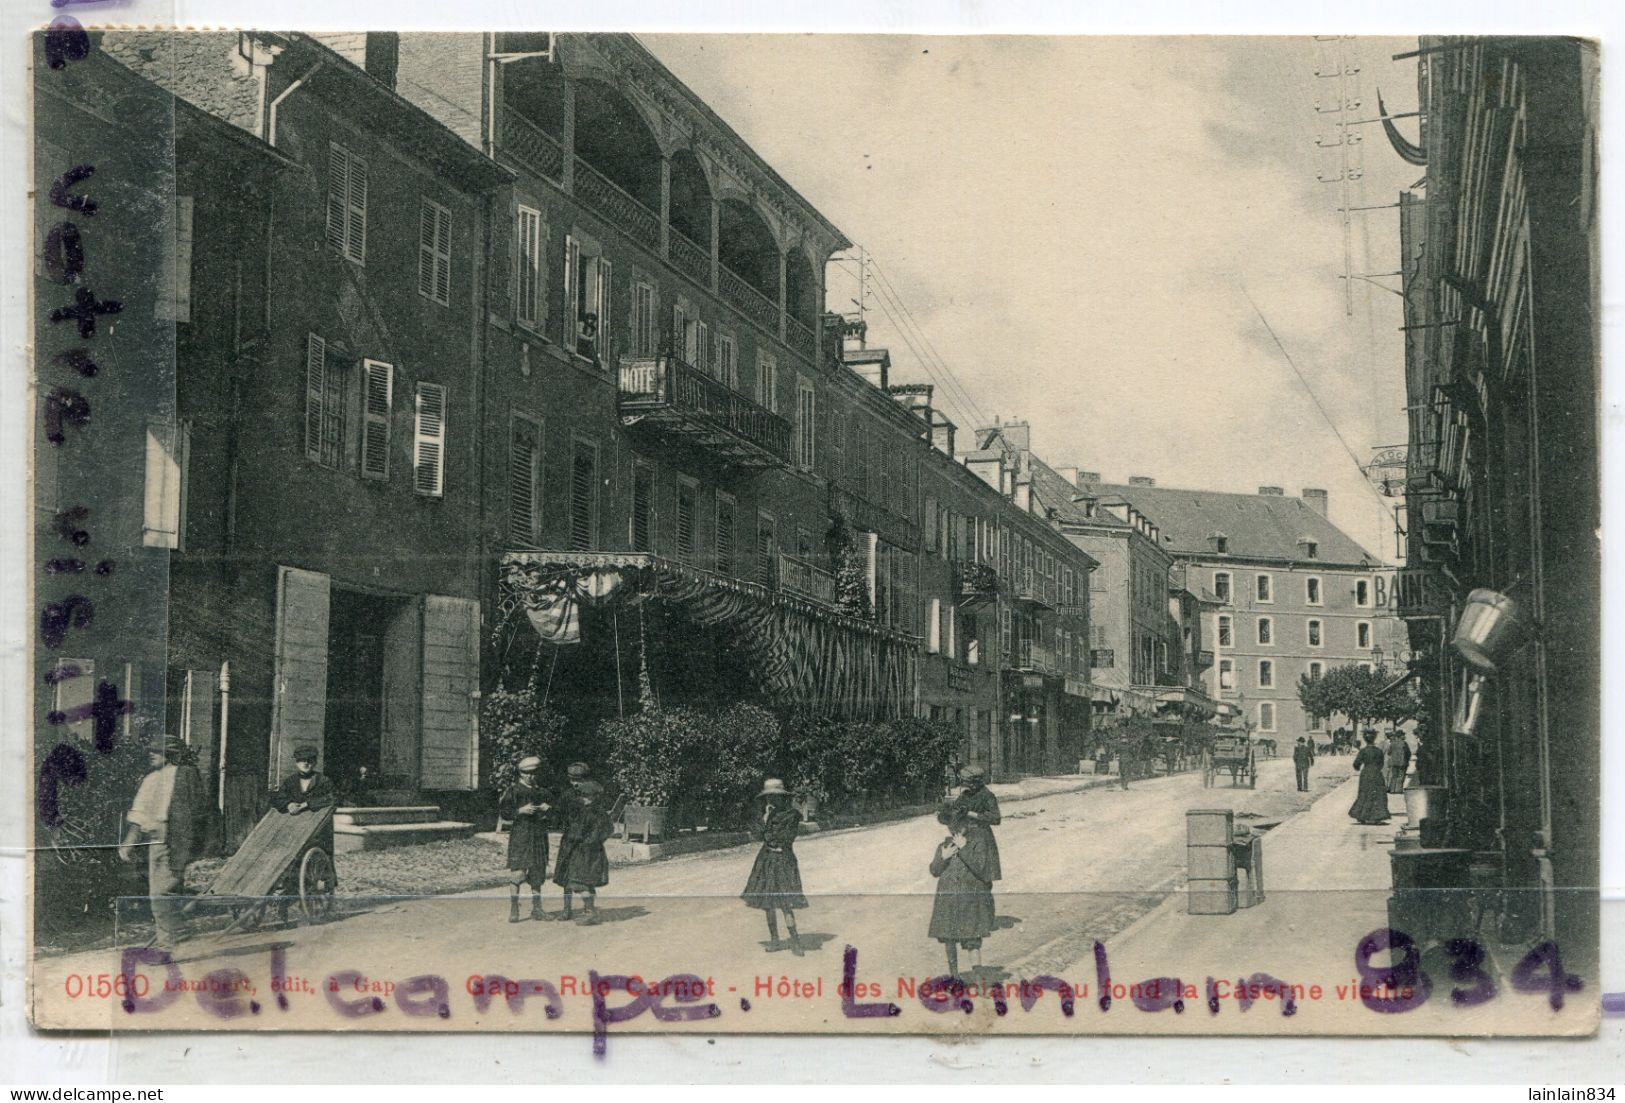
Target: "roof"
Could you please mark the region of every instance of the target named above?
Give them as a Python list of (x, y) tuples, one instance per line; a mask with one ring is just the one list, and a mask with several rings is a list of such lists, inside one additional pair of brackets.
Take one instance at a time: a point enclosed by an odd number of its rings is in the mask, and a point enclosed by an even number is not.
[(1227, 537), (1228, 558), (1305, 561), (1300, 539), (1318, 543), (1317, 563), (1380, 566), (1377, 559), (1300, 498), (1277, 495), (1242, 494), (1136, 485), (1090, 483), (1090, 493), (1123, 498), (1154, 521), (1162, 531), (1164, 548), (1173, 554), (1204, 558), (1217, 556), (1211, 538), (1220, 533)]
[(1064, 524), (1083, 524), (1118, 523), (1115, 518), (1091, 517), (1086, 513), (1082, 504), (1074, 500), (1080, 494), (1075, 486), (1036, 456), (1029, 454), (1031, 482), (1031, 490), (1042, 511)]

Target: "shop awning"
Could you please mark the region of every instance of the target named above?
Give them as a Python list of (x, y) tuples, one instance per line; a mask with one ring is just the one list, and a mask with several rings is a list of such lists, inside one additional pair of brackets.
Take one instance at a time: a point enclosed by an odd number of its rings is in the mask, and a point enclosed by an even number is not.
[(561, 645), (580, 638), (580, 605), (664, 602), (680, 610), (690, 620), (701, 625), (724, 625), (745, 643), (760, 690), (775, 699), (839, 716), (868, 717), (905, 715), (912, 706), (919, 638), (839, 611), (820, 602), (650, 554), (538, 551), (509, 553), (502, 558), (497, 612), (499, 631), (523, 614), (545, 641)]

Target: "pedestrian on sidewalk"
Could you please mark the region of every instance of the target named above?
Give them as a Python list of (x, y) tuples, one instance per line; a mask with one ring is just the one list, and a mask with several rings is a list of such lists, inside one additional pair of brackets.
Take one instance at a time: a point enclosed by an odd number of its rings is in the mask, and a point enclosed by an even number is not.
[(510, 823), (507, 853), (507, 869), (510, 874), (510, 923), (521, 922), (519, 896), (521, 884), (529, 884), (531, 891), (531, 920), (544, 920), (548, 918), (542, 907), (541, 892), (546, 881), (549, 864), (549, 843), (546, 814), (553, 806), (553, 796), (538, 786), (537, 776), (542, 764), (539, 756), (525, 756), (517, 762), (518, 780), (502, 793), (499, 802), (499, 816)]
[(580, 762), (567, 767), (572, 789), (563, 800), (563, 830), (553, 880), (564, 889), (561, 921), (574, 918), (572, 903), (573, 894), (583, 894), (584, 913), (580, 921), (584, 925), (595, 925), (601, 921), (596, 908), (596, 889), (608, 884), (608, 859), (604, 844), (614, 830), (606, 809), (602, 805), (603, 788), (588, 776), (588, 767)]
[(786, 948), (780, 938), (775, 912), (782, 910), (789, 935), (789, 947), (798, 958), (803, 952), (793, 912), (807, 906), (793, 845), (802, 821), (802, 814), (792, 806), (791, 798), (781, 779), (768, 778), (758, 797), (764, 808), (752, 827), (763, 841), (741, 896), (747, 906), (764, 911), (770, 936), (769, 953)]
[(1353, 765), (1359, 776), (1357, 797), (1349, 812), (1350, 816), (1362, 825), (1376, 825), (1388, 823), (1389, 814), (1384, 774), (1385, 756), (1383, 750), (1376, 746), (1376, 733), (1368, 730), (1363, 736), (1365, 743), (1356, 756)]
[(1309, 768), (1313, 761), (1313, 754), (1305, 737), (1299, 737), (1293, 752), (1293, 757), (1298, 791), (1304, 792), (1309, 790)]
[(949, 834), (936, 849), (929, 868), (937, 882), (928, 934), (945, 946), (949, 975), (960, 976), (959, 949), (964, 948), (971, 956), (972, 971), (980, 969), (983, 939), (993, 931), (996, 923), (991, 881), (997, 876), (998, 856), (989, 846), (992, 832), (973, 832), (962, 789), (955, 789), (938, 814), (938, 821), (948, 827)]
[(959, 775), (961, 790), (956, 802), (964, 814), (964, 829), (968, 837), (977, 841), (979, 847), (985, 848), (989, 856), (990, 881), (1002, 879), (1002, 872), (999, 851), (992, 829), (1003, 821), (996, 797), (986, 786), (986, 770), (979, 766), (968, 765), (961, 768)]
[(201, 834), (201, 820), (206, 811), (203, 786), (188, 746), (174, 735), (163, 735), (162, 742), (149, 749), (149, 771), (141, 781), (126, 817), (127, 829), (118, 849), (119, 858), (127, 863), (137, 860), (136, 846), (142, 847), (147, 873), (149, 900), (155, 931), (153, 944), (170, 950), (179, 945), (185, 934), (181, 901), (186, 868), (195, 857)]
[(1399, 794), (1403, 792), (1405, 776), (1410, 762), (1410, 748), (1403, 734), (1396, 729), (1389, 735), (1385, 753), (1388, 793)]

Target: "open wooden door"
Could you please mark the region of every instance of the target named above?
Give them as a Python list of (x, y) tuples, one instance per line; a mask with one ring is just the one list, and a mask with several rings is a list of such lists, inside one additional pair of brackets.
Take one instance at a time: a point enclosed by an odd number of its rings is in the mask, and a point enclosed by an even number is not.
[(478, 783), (478, 731), (477, 712), (479, 681), (480, 613), (477, 601), (436, 595), (425, 595), (423, 609), (422, 703), (420, 785), (425, 790), (473, 790)]
[(294, 747), (307, 741), (323, 750), (326, 708), (331, 580), (326, 574), (279, 566), (272, 736), (268, 778), (271, 787), (279, 783), (283, 774), (292, 770)]

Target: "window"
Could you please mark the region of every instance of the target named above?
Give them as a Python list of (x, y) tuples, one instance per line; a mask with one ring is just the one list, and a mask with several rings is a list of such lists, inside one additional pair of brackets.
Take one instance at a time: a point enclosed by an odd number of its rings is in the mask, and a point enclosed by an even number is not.
[(612, 265), (608, 258), (592, 254), (596, 247), (566, 234), (565, 243), (565, 343), (579, 355), (599, 362), (610, 357), (608, 343), (611, 332), (610, 304), (612, 284)]
[(696, 558), (698, 543), (698, 485), (694, 479), (684, 476), (678, 476), (677, 484), (676, 535), (677, 558), (682, 562), (692, 564)]
[(510, 433), (510, 450), (509, 525), (511, 538), (516, 545), (535, 546), (540, 541), (540, 511), (542, 476), (542, 429), (535, 419), (516, 413), (511, 416)]
[(719, 491), (716, 495), (715, 520), (715, 532), (716, 570), (726, 574), (732, 574), (736, 571), (735, 550), (735, 518), (737, 510), (735, 499), (730, 495)]
[(518, 209), (516, 224), (515, 308), (517, 322), (538, 329), (542, 321), (541, 267), (543, 231), (540, 211), (521, 205)]
[(633, 284), (632, 297), (632, 355), (639, 357), (654, 357), (657, 353), (656, 299), (654, 286), (644, 280)]
[(1260, 702), (1258, 709), (1258, 730), (1265, 732), (1275, 732), (1275, 705), (1271, 702)]
[(798, 377), (795, 451), (798, 465), (803, 470), (812, 471), (816, 462), (816, 392), (811, 382), (804, 377)]
[(980, 660), (980, 643), (978, 622), (975, 616), (967, 613), (961, 617), (962, 623), (959, 632), (960, 638), (964, 641), (963, 654), (964, 661), (971, 665), (978, 665)]
[(348, 259), (359, 264), (365, 264), (367, 203), (367, 163), (343, 146), (333, 143), (329, 149), (329, 180), (326, 217), (326, 234), (328, 241)]
[(1220, 554), (1227, 554), (1228, 550), (1228, 538), (1223, 535), (1216, 535), (1214, 538), (1214, 547), (1216, 552)]
[(776, 381), (777, 367), (776, 360), (771, 354), (758, 351), (757, 395), (759, 404), (773, 412), (777, 412), (776, 389)]
[(153, 419), (148, 425), (146, 440), (143, 539), (144, 546), (183, 550), (190, 447), (190, 422)]
[(1256, 600), (1262, 603), (1273, 603), (1272, 576), (1265, 574), (1258, 574), (1255, 579), (1255, 588)]
[(158, 290), (155, 303), (155, 318), (177, 322), (190, 322), (190, 300), (192, 265), (194, 204), (192, 196), (176, 195), (169, 210), (169, 223), (163, 227)]
[(758, 580), (763, 585), (772, 586), (776, 576), (777, 545), (775, 520), (772, 514), (758, 511), (756, 547)]
[(1306, 556), (1309, 559), (1318, 559), (1318, 542), (1312, 541), (1304, 541)]
[(1319, 732), (1323, 731), (1323, 721), (1321, 717), (1311, 712), (1305, 710), (1305, 725), (1306, 731), (1313, 732)]
[(718, 376), (730, 389), (738, 389), (737, 347), (734, 337), (722, 334), (719, 338), (719, 353)]
[(1322, 592), (1321, 579), (1316, 576), (1308, 576), (1305, 581), (1305, 595), (1307, 604), (1313, 606), (1321, 606), (1322, 602)]
[(391, 433), (393, 368), (390, 364), (368, 359), (363, 361), (363, 379), (361, 463), (361, 472), (363, 479), (388, 480)]
[(633, 467), (632, 504), (630, 523), (630, 541), (633, 552), (654, 552), (655, 510), (655, 473), (652, 466), (636, 460)]
[(1234, 688), (1234, 661), (1229, 659), (1221, 659), (1219, 663), (1219, 683), (1221, 690), (1229, 690)]
[(1272, 660), (1263, 659), (1258, 661), (1258, 687), (1263, 688), (1274, 688), (1274, 669)]
[(1322, 676), (1324, 668), (1322, 663), (1318, 661), (1311, 661), (1308, 665), (1308, 674), (1311, 680), (1317, 680)]
[(1360, 621), (1356, 625), (1356, 648), (1360, 650), (1369, 650), (1371, 646), (1371, 626), (1369, 622)]
[(342, 374), (337, 358), (329, 356), (325, 339), (310, 333), (307, 342), (305, 420), (305, 445), (307, 457), (325, 467), (338, 468), (342, 456), (346, 405), (342, 387)]
[(1257, 644), (1262, 645), (1271, 645), (1273, 641), (1273, 626), (1272, 619), (1267, 617), (1260, 617), (1257, 622)]
[(927, 613), (927, 631), (926, 648), (927, 652), (933, 654), (938, 653), (941, 648), (942, 624), (942, 604), (939, 598), (933, 597), (929, 599)]
[(421, 381), (416, 388), (414, 450), (414, 488), (419, 495), (438, 497), (443, 495), (446, 427), (446, 386)]
[(1227, 603), (1231, 601), (1231, 576), (1229, 572), (1215, 572), (1213, 576), (1213, 587), (1216, 598), (1221, 602)]
[(418, 272), (418, 289), (420, 294), (442, 305), (450, 305), (451, 241), (451, 214), (449, 209), (424, 197), (420, 203), (420, 238)]
[(597, 448), (588, 442), (577, 440), (574, 444), (571, 472), (569, 541), (570, 550), (591, 550), (595, 543), (598, 506)]
[(1225, 614), (1220, 614), (1217, 620), (1217, 641), (1219, 647), (1233, 647), (1233, 631), (1232, 616)]
[(1308, 646), (1317, 648), (1322, 646), (1322, 622), (1317, 619), (1310, 619), (1307, 623), (1307, 638)]
[(690, 325), (692, 345), (692, 350), (688, 358), (694, 366), (709, 374), (715, 374), (715, 366), (712, 355), (713, 349), (711, 329), (708, 323), (696, 320)]
[(1355, 581), (1354, 591), (1356, 607), (1364, 608), (1370, 606), (1370, 583), (1368, 579), (1361, 578)]

